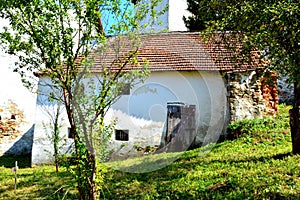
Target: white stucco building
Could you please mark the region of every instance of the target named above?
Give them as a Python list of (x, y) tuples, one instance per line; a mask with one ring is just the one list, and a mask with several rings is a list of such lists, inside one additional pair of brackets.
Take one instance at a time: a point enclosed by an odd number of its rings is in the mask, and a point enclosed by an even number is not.
[[(251, 117), (262, 116), (264, 109), (263, 97), (259, 83), (260, 73), (256, 66), (246, 65), (238, 69), (230, 62), (229, 54), (224, 47), (219, 47), (211, 43), (206, 43), (200, 39), (199, 33), (188, 33), (183, 21), (183, 16), (188, 16), (186, 0), (163, 0), (158, 9), (162, 10), (168, 5), (165, 14), (159, 17), (157, 23), (150, 31), (154, 32), (163, 31), (163, 33), (157, 33), (145, 34), (141, 36), (141, 46), (138, 51), (138, 59), (141, 63), (144, 58), (149, 61), (150, 74), (145, 82), (134, 86), (128, 93), (124, 93), (118, 101), (112, 105), (105, 119), (107, 123), (116, 119), (116, 126), (109, 147), (115, 151), (114, 156), (126, 157), (131, 154), (134, 148), (138, 146), (144, 147), (151, 146), (172, 147), (168, 150), (178, 150), (167, 144), (183, 145), (179, 150), (184, 151), (192, 144), (200, 146), (209, 142), (216, 142), (224, 132), (226, 125), (232, 118), (237, 119), (244, 117)], [(35, 96), (31, 96), (28, 91), (22, 89), (19, 79), (15, 82), (12, 78), (7, 79), (9, 73), (5, 72), (5, 78), (1, 79), (1, 84), (7, 85), (11, 80), (16, 87), (17, 93), (13, 89), (5, 90), (1, 87), (0, 94), (8, 99), (13, 98), (31, 121), (30, 125), (35, 124), (32, 149), (32, 166), (53, 161), (53, 146), (49, 136), (52, 130), (49, 124), (49, 116), (57, 111), (57, 105), (47, 100), (44, 95), (50, 93), (51, 80), (44, 73), (39, 78), (39, 94), (35, 105)], [(68, 119), (62, 106), (60, 117), (61, 154), (71, 152), (73, 140), (70, 135)], [(101, 66), (108, 66), (118, 57), (108, 48), (105, 56), (101, 57), (95, 54), (93, 55), (94, 63), (91, 69), (95, 77), (101, 72)], [(6, 62), (9, 58), (0, 55), (0, 59)], [(125, 47), (121, 52), (126, 54), (130, 49)], [(179, 138), (179, 143), (175, 142), (172, 138)], [(110, 43), (117, 41), (111, 36)], [(35, 110), (34, 117), (31, 110)]]
[[(198, 82), (203, 90), (207, 91), (206, 81), (212, 81), (211, 79), (205, 80), (205, 78), (201, 80), (197, 80), (197, 72), (185, 73), (178, 72), (175, 70), (169, 73), (167, 69), (164, 73), (152, 73), (144, 85), (139, 85), (132, 89), (130, 95), (125, 95), (117, 102), (113, 105), (105, 120), (109, 120), (113, 118), (118, 118), (117, 129), (122, 130), (130, 129), (130, 136), (129, 140), (130, 146), (136, 145), (139, 140), (142, 146), (147, 144), (152, 146), (160, 144), (163, 130), (165, 126), (167, 102), (174, 101), (182, 101), (185, 103), (199, 104), (198, 100), (199, 96), (193, 92)], [(171, 31), (186, 31), (187, 29), (184, 24), (183, 19), (183, 15), (188, 16), (186, 0), (163, 0), (161, 4), (157, 7), (158, 12), (166, 8), (166, 12), (158, 18), (155, 25), (142, 31), (146, 32)], [(32, 155), (32, 164), (38, 164), (52, 159), (50, 155), (53, 149), (45, 131), (45, 122), (50, 119), (45, 112), (45, 106), (40, 104), (43, 97), (38, 97), (35, 128), (34, 141)], [(68, 125), (66, 116), (64, 116), (62, 132), (65, 133), (66, 151), (69, 150), (68, 145), (72, 143), (72, 139), (68, 138)], [(47, 88), (42, 86), (44, 81), (49, 82), (48, 78), (41, 77), (39, 83), (39, 93), (43, 94)], [(114, 140), (111, 146), (118, 148), (123, 141)], [(181, 90), (177, 90), (181, 87), (174, 87), (178, 81), (183, 81)], [(157, 94), (147, 93), (146, 89), (155, 90)], [(149, 16), (142, 23), (149, 23)], [(200, 101), (207, 103), (211, 100), (206, 99)], [(200, 119), (200, 115), (197, 110), (197, 118)], [(141, 104), (141, 97), (149, 101), (142, 100)], [(149, 4), (152, 1), (146, 0)], [(142, 90), (146, 92), (140, 94)], [(50, 106), (50, 111), (54, 108)], [(174, 78), (166, 78), (170, 76)], [(164, 67), (169, 68), (169, 66)]]
[[(19, 74), (13, 71), (14, 62), (18, 59), (14, 57), (7, 54), (0, 49), (0, 118), (0, 157), (4, 154), (27, 154), (31, 152), (33, 129), (35, 118), (36, 96), (33, 92), (28, 89), (29, 88), (24, 87)], [(10, 127), (6, 123), (12, 116), (13, 114), (16, 118), (16, 122), (18, 125), (14, 127), (15, 131), (5, 130)], [(1, 32), (3, 27), (8, 25), (7, 21), (3, 19), (0, 19), (0, 30)]]
[[(225, 128), (231, 117), (236, 117), (235, 114), (246, 117), (262, 116), (263, 108), (262, 94), (259, 87), (255, 85), (260, 76), (255, 66), (245, 65), (238, 69), (228, 61), (228, 52), (223, 48), (216, 48), (215, 44), (202, 42), (198, 33), (182, 32), (169, 32), (141, 36), (142, 45), (138, 52), (138, 60), (147, 59), (149, 64), (150, 75), (145, 82), (134, 86), (129, 93), (123, 94), (119, 100), (113, 104), (106, 116), (106, 121), (116, 120), (117, 122), (110, 146), (117, 153), (123, 156), (132, 153), (134, 147), (159, 146), (168, 144), (171, 140), (172, 134), (180, 134), (187, 139), (185, 149), (192, 143), (199, 146), (212, 142), (216, 142), (224, 132)], [(46, 139), (44, 127), (41, 119), (46, 119), (42, 106), (39, 102), (37, 106), (35, 132), (32, 159), (33, 164), (38, 164), (46, 161), (48, 157), (42, 152), (51, 151), (51, 147)], [(97, 53), (93, 54), (94, 63), (91, 69), (95, 76), (102, 70), (102, 66), (106, 66), (116, 58), (112, 51), (107, 50), (106, 55), (101, 57)], [(255, 107), (251, 98), (232, 100), (232, 106), (228, 100), (233, 96), (233, 92), (242, 93), (257, 93)], [(73, 140), (68, 138), (68, 124), (65, 115), (61, 130), (66, 143), (66, 151), (70, 149), (68, 146)], [(45, 82), (51, 83), (47, 76), (40, 76), (40, 94), (47, 93), (47, 88)], [(184, 106), (192, 106), (190, 113), (184, 114)], [(243, 74), (241, 80), (234, 78), (236, 71)], [(171, 105), (181, 106), (180, 110), (172, 110)], [(230, 91), (230, 82), (234, 83), (234, 91)], [(183, 126), (184, 130), (176, 130)], [(111, 39), (112, 43), (119, 40)], [(131, 70), (129, 66), (124, 70)], [(126, 47), (120, 54), (126, 51)], [(240, 92), (239, 88), (244, 88)], [(236, 109), (232, 110), (234, 105)]]

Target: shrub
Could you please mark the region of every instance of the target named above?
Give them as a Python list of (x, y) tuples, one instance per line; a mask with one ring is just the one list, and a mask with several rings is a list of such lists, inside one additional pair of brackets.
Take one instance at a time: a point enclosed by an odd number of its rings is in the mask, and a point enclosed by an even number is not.
[(256, 137), (264, 138), (268, 138), (273, 135), (276, 134), (280, 133), (285, 134), (288, 132), (289, 126), (289, 118), (288, 111), (290, 107), (283, 104), (279, 105), (279, 111), (277, 116), (273, 118), (271, 117), (266, 117), (259, 119), (258, 118), (252, 119), (246, 119), (229, 124), (227, 128), (227, 134), (226, 139), (231, 140), (236, 139), (242, 136), (242, 135)]

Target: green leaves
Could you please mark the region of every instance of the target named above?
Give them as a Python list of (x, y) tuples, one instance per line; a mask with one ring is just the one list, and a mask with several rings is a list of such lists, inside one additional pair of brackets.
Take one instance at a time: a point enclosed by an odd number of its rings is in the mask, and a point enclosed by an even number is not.
[[(216, 31), (229, 31), (233, 33), (239, 33), (242, 35), (246, 35), (248, 39), (246, 42), (247, 44), (246, 49), (250, 46), (254, 49), (260, 50), (265, 52), (264, 56), (268, 58), (271, 62), (269, 67), (276, 70), (280, 70), (281, 72), (290, 76), (291, 80), (293, 80), (300, 68), (299, 53), (300, 36), (299, 32), (300, 28), (299, 21), (299, 1), (224, 1), (217, 3), (213, 0), (201, 0), (203, 1), (188, 0), (189, 4), (189, 11), (191, 11), (193, 15), (189, 20), (186, 20), (187, 27), (193, 30), (200, 30), (204, 29), (208, 32), (213, 33)], [(208, 15), (202, 14), (208, 10)]]
[[(9, 1), (0, 0), (1, 11), (0, 16), (8, 20), (10, 24), (0, 35), (1, 46), (8, 53), (19, 57), (14, 70), (21, 74), (24, 82), (28, 81), (28, 71), (42, 72), (39, 75), (50, 76), (51, 82), (46, 85), (55, 85), (62, 96), (58, 96), (54, 89), (46, 95), (51, 99), (62, 100), (66, 109), (71, 132), (74, 136), (77, 167), (75, 173), (78, 186), (80, 199), (94, 199), (95, 195), (97, 167), (96, 168), (95, 151), (106, 143), (112, 128), (104, 125), (104, 116), (109, 108), (120, 96), (126, 84), (132, 85), (144, 80), (148, 74), (146, 61), (139, 63), (136, 57), (140, 43), (138, 34), (139, 23), (147, 17), (151, 21), (155, 21), (156, 15), (155, 8), (161, 0), (152, 0), (150, 5), (141, 3), (136, 6), (136, 10), (129, 9), (130, 1), (112, 0), (39, 0), (25, 1), (21, 0)], [(108, 48), (105, 28), (102, 19), (105, 9), (111, 10), (110, 20), (115, 20), (112, 26), (108, 28), (108, 33), (115, 36), (109, 40), (117, 42), (113, 48)], [(110, 50), (114, 54), (110, 64), (97, 64), (99, 74), (91, 74), (91, 68), (95, 57), (101, 61)], [(130, 44), (123, 53), (123, 39)], [(120, 37), (126, 33), (129, 37)], [(127, 66), (133, 67), (129, 71)], [(94, 141), (100, 141), (100, 145)], [(96, 54), (99, 49), (99, 55)]]

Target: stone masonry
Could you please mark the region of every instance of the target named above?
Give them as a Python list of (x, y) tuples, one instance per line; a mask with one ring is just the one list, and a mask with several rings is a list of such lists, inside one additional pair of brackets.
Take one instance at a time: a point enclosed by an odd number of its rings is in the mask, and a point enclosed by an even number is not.
[(230, 121), (238, 121), (243, 119), (256, 118), (260, 118), (267, 115), (276, 115), (277, 111), (278, 101), (277, 89), (276, 84), (273, 84), (276, 79), (276, 75), (266, 72), (259, 70), (251, 71), (233, 73), (227, 73), (228, 98), (230, 114)]
[(31, 153), (32, 146), (33, 130), (33, 126), (29, 128), (24, 119), (23, 111), (19, 109), (17, 104), (12, 101), (8, 101), (8, 103), (0, 106), (0, 156), (5, 155), (27, 155)]

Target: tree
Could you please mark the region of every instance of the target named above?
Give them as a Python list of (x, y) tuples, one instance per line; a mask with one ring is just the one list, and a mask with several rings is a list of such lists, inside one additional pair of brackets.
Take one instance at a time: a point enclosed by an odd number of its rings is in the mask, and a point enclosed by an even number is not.
[[(261, 51), (260, 59), (268, 59), (269, 63), (267, 67), (272, 70), (276, 70), (289, 77), (289, 81), (294, 85), (294, 94), (293, 107), (290, 112), (290, 124), (292, 140), (293, 153), (300, 154), (300, 47), (300, 31), (299, 14), (300, 2), (297, 0), (269, 0), (255, 1), (249, 0), (245, 1), (229, 0), (219, 1), (221, 0), (203, 0), (196, 4), (192, 4), (194, 0), (188, 0), (189, 4), (189, 9), (194, 15), (186, 21), (192, 21), (198, 18), (204, 19), (196, 13), (209, 5), (210, 8), (218, 10), (218, 17), (214, 19), (212, 16), (206, 22), (206, 28), (205, 32), (209, 35), (218, 34), (222, 35), (224, 41), (232, 40), (232, 38), (237, 39), (239, 44), (242, 44), (242, 53), (249, 53), (254, 50)], [(230, 32), (232, 34), (221, 34)], [(202, 7), (199, 7), (200, 3)]]
[(185, 23), (187, 28), (191, 31), (201, 31), (206, 29), (207, 27), (207, 22), (211, 21), (212, 20), (221, 20), (222, 18), (221, 13), (222, 15), (222, 10), (226, 8), (226, 2), (221, 3), (221, 1), (211, 1), (209, 4), (207, 1), (195, 0), (187, 0), (188, 6), (187, 10), (191, 13), (193, 14), (193, 15), (186, 18), (184, 15), (183, 19)]
[[(60, 130), (62, 126), (62, 121), (61, 116), (63, 112), (63, 108), (61, 98), (61, 93), (57, 92), (57, 88), (51, 88), (51, 94), (45, 94), (41, 96), (37, 99), (38, 104), (42, 106), (41, 107), (46, 115), (47, 115), (48, 119), (46, 122), (43, 122), (43, 126), (46, 133), (47, 133), (48, 137), (53, 145), (53, 153), (56, 172), (57, 173), (59, 172), (60, 148), (62, 148), (61, 142), (63, 141), (63, 137), (60, 134)], [(56, 91), (56, 93), (54, 96), (54, 91)], [(49, 87), (53, 87), (50, 84)], [(60, 97), (60, 98), (56, 98), (56, 97)]]
[[(116, 0), (47, 0), (25, 1), (20, 0), (12, 1), (0, 0), (0, 17), (7, 19), (11, 27), (6, 27), (0, 35), (2, 48), (8, 53), (19, 57), (14, 70), (21, 74), (22, 80), (30, 87), (32, 83), (27, 71), (35, 71), (37, 75), (50, 77), (52, 84), (60, 88), (63, 95), (62, 101), (64, 105), (70, 126), (70, 130), (74, 137), (76, 168), (75, 172), (77, 184), (79, 199), (96, 199), (97, 189), (97, 175), (101, 171), (97, 166), (98, 161), (95, 152), (97, 139), (107, 128), (103, 119), (111, 104), (117, 100), (125, 84), (133, 84), (144, 79), (147, 74), (146, 62), (140, 64), (136, 58), (139, 46), (138, 38), (139, 30), (139, 22), (149, 15), (155, 19), (155, 8), (160, 0), (152, 0), (150, 4), (142, 3), (136, 4), (134, 8), (128, 1)], [(112, 50), (115, 54), (113, 62), (102, 65), (98, 78), (89, 78), (95, 52), (101, 57), (105, 56), (107, 49)], [(103, 13), (110, 13), (113, 20), (109, 27), (105, 27), (101, 20)], [(87, 98), (80, 93), (89, 89), (96, 90), (91, 97), (92, 101), (87, 102)], [(124, 38), (129, 44), (125, 53), (120, 54)], [(109, 39), (106, 34), (116, 35), (113, 39)], [(125, 73), (128, 66), (134, 69)], [(113, 48), (106, 47), (113, 42)], [(88, 107), (82, 107), (84, 103), (88, 103)], [(134, 71), (136, 66), (140, 67)], [(124, 37), (125, 32), (128, 36)]]

